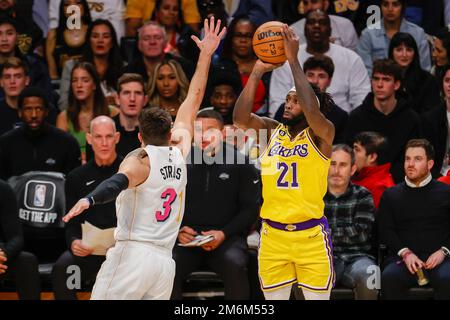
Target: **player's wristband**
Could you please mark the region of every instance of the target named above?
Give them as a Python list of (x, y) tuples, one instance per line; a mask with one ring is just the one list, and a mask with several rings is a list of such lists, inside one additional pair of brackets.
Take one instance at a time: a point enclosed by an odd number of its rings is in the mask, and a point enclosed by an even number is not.
[(90, 207), (94, 206), (95, 204), (94, 198), (92, 197), (88, 197), (84, 199), (87, 199), (90, 205)]
[(115, 200), (122, 190), (128, 189), (129, 181), (126, 175), (121, 173), (118, 173), (109, 178), (101, 183), (90, 193), (86, 197), (89, 201), (90, 205), (104, 204)]

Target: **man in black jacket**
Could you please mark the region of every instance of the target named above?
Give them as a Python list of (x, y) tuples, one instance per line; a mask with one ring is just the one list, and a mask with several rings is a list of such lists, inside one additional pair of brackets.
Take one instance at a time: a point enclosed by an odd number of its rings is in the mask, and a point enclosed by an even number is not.
[(7, 277), (11, 277), (15, 278), (18, 293), (20, 299), (31, 300), (38, 300), (40, 297), (40, 282), (38, 268), (38, 262), (35, 256), (27, 252), (20, 252), (23, 246), (23, 242), (22, 228), (19, 220), (16, 196), (10, 186), (5, 182), (0, 179), (0, 281)]
[(450, 186), (444, 184), (433, 179), (430, 172), (434, 162), (434, 151), (432, 146), (426, 139), (414, 139), (407, 142), (404, 165), (406, 173), (405, 181), (385, 191), (381, 199), (378, 212), (381, 241), (386, 244), (391, 254), (382, 273), (381, 287), (383, 296), (387, 299), (403, 299), (407, 297), (407, 289), (417, 285), (418, 279), (417, 274), (421, 270), (428, 279), (434, 290), (435, 299), (450, 299)]
[(21, 60), (15, 57), (12, 57), (7, 59), (0, 68), (0, 86), (4, 91), (4, 100), (0, 100), (0, 136), (8, 131), (20, 126), (21, 122), (18, 113), (18, 97), (22, 90), (29, 84), (28, 69), (26, 64)]
[(190, 160), (188, 167), (188, 182), (186, 192), (186, 204), (184, 217), (178, 238), (179, 244), (185, 244), (193, 240), (196, 235), (214, 235), (214, 240), (195, 248), (176, 246), (174, 250), (174, 258), (176, 262), (176, 273), (172, 295), (172, 299), (181, 299), (183, 282), (190, 273), (206, 265), (221, 276), (224, 283), (226, 299), (249, 299), (249, 281), (247, 272), (248, 258), (246, 239), (250, 228), (256, 221), (261, 200), (261, 187), (259, 174), (252, 164), (232, 146), (223, 142), (221, 132), (223, 128), (223, 121), (221, 116), (218, 112), (211, 110), (202, 110), (197, 117), (194, 138), (197, 146), (192, 148)]
[(45, 92), (39, 88), (35, 87), (28, 87), (23, 90), (19, 96), (18, 105), (19, 116), (25, 124), (23, 126), (12, 130), (0, 137), (0, 178), (7, 179), (34, 170), (60, 172), (66, 174), (76, 167), (80, 165), (80, 151), (77, 141), (71, 135), (56, 128), (46, 122), (49, 109)]
[[(77, 216), (66, 225), (66, 241), (69, 249), (62, 254), (54, 265), (52, 273), (54, 293), (56, 299), (71, 300), (76, 299), (75, 291), (67, 287), (67, 277), (71, 275), (67, 268), (72, 265), (76, 265), (80, 267), (82, 280), (93, 280), (105, 259), (105, 255), (92, 255), (93, 249), (86, 246), (83, 242), (81, 224), (87, 222), (101, 229), (116, 227), (116, 217), (115, 202), (110, 203), (96, 206), (89, 208), (84, 215)], [(116, 173), (123, 158), (116, 153), (116, 145), (119, 140), (119, 134), (116, 130), (113, 120), (105, 116), (99, 116), (91, 121), (90, 132), (86, 137), (94, 152), (94, 158), (86, 164), (71, 171), (67, 177), (65, 186), (66, 194), (66, 207), (71, 209), (77, 201), (93, 190), (102, 182)]]
[[(28, 64), (23, 60), (17, 57), (8, 57), (0, 67), (0, 86), (3, 90), (4, 96), (4, 100), (0, 99), (0, 136), (10, 130), (19, 127), (22, 123), (18, 114), (18, 99), (20, 94), (25, 87), (29, 85), (30, 81), (29, 70)], [(47, 120), (51, 124), (55, 125), (58, 110), (51, 106)]]
[(346, 143), (352, 146), (355, 136), (359, 133), (365, 131), (374, 131), (379, 133), (387, 138), (389, 142), (389, 147), (386, 151), (386, 161), (391, 163), (391, 173), (395, 182), (398, 183), (402, 181), (404, 176), (403, 163), (404, 156), (403, 151), (408, 140), (422, 136), (419, 116), (407, 105), (406, 101), (398, 92), (401, 85), (401, 69), (396, 63), (388, 59), (376, 60), (373, 64), (373, 71), (371, 83), (372, 87), (372, 93), (369, 93), (362, 105), (357, 108), (350, 113), (345, 132), (345, 139)]

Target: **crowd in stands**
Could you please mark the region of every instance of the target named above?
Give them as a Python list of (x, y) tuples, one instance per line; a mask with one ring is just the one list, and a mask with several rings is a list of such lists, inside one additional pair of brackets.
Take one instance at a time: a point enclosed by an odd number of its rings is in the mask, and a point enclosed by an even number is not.
[[(21, 299), (39, 299), (41, 285), (38, 264), (53, 263), (51, 278), (56, 299), (76, 299), (75, 291), (67, 288), (67, 267), (76, 264), (83, 270), (83, 281), (93, 281), (105, 257), (94, 253), (81, 242), (82, 223), (88, 222), (101, 229), (115, 227), (115, 203), (90, 208), (87, 213), (65, 225), (37, 219), (35, 212), (44, 206), (37, 187), (33, 199), (26, 195), (31, 180), (41, 172), (60, 173), (65, 180), (65, 189), (61, 191), (65, 210), (116, 172), (122, 159), (141, 145), (138, 136), (138, 115), (143, 108), (163, 108), (174, 118), (187, 93), (200, 52), (190, 36), (202, 36), (203, 19), (214, 16), (227, 26), (227, 33), (214, 55), (205, 96), (198, 116), (192, 154), (206, 154), (199, 163), (189, 163), (185, 213), (178, 239), (179, 244), (188, 243), (197, 234), (212, 234), (217, 239), (207, 246), (196, 248), (175, 246), (176, 273), (172, 299), (182, 299), (185, 280), (196, 270), (211, 269), (222, 279), (226, 299), (248, 299), (255, 296), (250, 285), (258, 282), (246, 238), (259, 227), (258, 215), (262, 200), (258, 166), (259, 147), (257, 138), (247, 135), (233, 125), (233, 108), (258, 59), (253, 50), (252, 39), (256, 29), (265, 22), (276, 20), (289, 24), (300, 38), (299, 59), (309, 82), (331, 95), (335, 104), (325, 115), (336, 129), (324, 209), (332, 232), (337, 285), (353, 289), (356, 299), (378, 299), (380, 288), (367, 288), (369, 266), (381, 264), (381, 298), (399, 300), (408, 296), (407, 289), (417, 285), (416, 269), (423, 267), (437, 299), (450, 299), (450, 185), (450, 131), (450, 0), (423, 1), (405, 0), (91, 0), (0, 0), (0, 285), (12, 278)], [(289, 64), (285, 63), (260, 78), (251, 112), (279, 120), (283, 116), (286, 93), (295, 85)], [(237, 159), (231, 164), (223, 159), (238, 149)], [(224, 134), (213, 138), (205, 130), (213, 128)], [(418, 186), (413, 182), (419, 172), (426, 179)], [(380, 243), (388, 248), (380, 254)]]

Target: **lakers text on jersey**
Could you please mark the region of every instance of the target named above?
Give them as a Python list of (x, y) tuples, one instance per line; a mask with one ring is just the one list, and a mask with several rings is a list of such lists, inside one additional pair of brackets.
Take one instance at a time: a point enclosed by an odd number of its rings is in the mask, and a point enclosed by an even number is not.
[(327, 178), (330, 160), (322, 154), (312, 139), (309, 126), (295, 137), (291, 137), (286, 126), (280, 124), (273, 133), (266, 149), (261, 156), (261, 170), (263, 189), (263, 197), (264, 201), (261, 212), (261, 218), (288, 224), (301, 222), (313, 219), (320, 219), (324, 213), (324, 207), (323, 198), (327, 190)]

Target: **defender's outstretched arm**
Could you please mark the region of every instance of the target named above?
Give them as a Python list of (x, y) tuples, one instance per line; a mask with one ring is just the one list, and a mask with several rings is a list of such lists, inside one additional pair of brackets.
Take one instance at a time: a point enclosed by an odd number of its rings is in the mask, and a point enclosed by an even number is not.
[(205, 18), (204, 27), (205, 34), (203, 39), (199, 40), (196, 36), (192, 36), (192, 38), (200, 49), (200, 53), (195, 72), (191, 80), (187, 96), (179, 108), (172, 130), (172, 144), (179, 147), (185, 157), (190, 151), (194, 128), (194, 122), (205, 92), (210, 65), (212, 57), (226, 31), (225, 27), (220, 31), (221, 22), (219, 19), (216, 24), (212, 16), (209, 21)]

